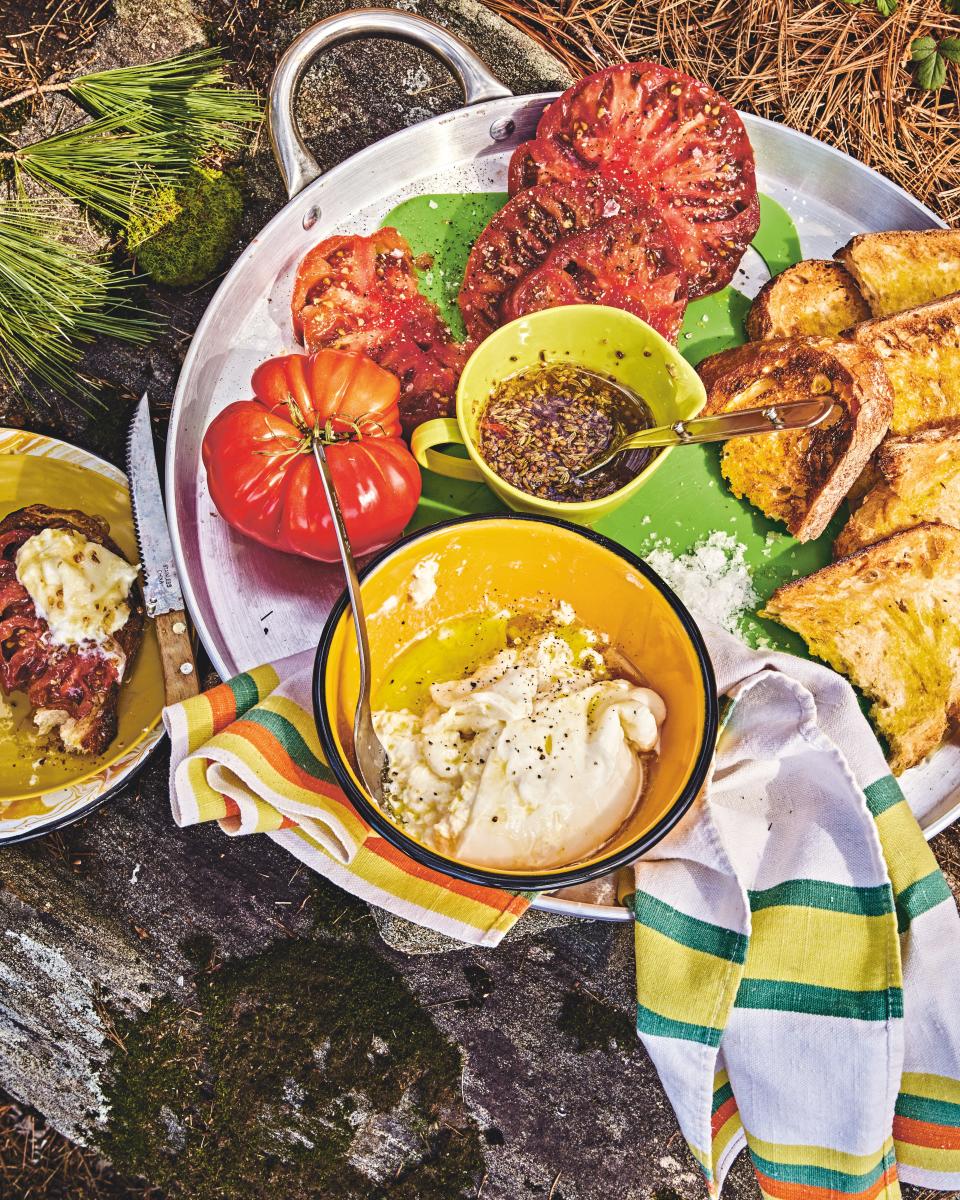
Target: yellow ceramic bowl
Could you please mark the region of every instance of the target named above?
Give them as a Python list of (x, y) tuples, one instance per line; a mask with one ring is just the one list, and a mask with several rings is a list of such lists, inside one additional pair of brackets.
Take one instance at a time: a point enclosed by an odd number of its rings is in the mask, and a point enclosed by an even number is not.
[[(641, 397), (649, 407), (658, 426), (696, 417), (706, 401), (704, 388), (695, 370), (670, 343), (637, 316), (616, 308), (593, 305), (574, 305), (537, 312), (505, 325), (486, 338), (469, 359), (459, 381), (455, 417), (428, 421), (416, 428), (410, 445), (420, 465), (448, 477), (484, 482), (513, 510), (555, 517), (590, 526), (630, 499), (665, 461), (670, 449), (663, 450), (625, 486), (603, 498), (582, 502), (562, 503), (536, 498), (506, 483), (489, 468), (477, 450), (477, 427), (482, 408), (496, 386), (505, 379), (539, 363), (570, 362), (620, 382)], [(444, 453), (436, 447), (451, 444), (465, 445), (469, 460)]]
[[(660, 753), (641, 804), (623, 829), (589, 859), (550, 870), (496, 871), (440, 855), (398, 828), (364, 791), (352, 762), (352, 726), (359, 686), (359, 665), (353, 626), (345, 595), (329, 616), (318, 648), (314, 681), (314, 707), (322, 745), (335, 776), (361, 814), (392, 844), (417, 861), (469, 882), (522, 890), (549, 890), (593, 879), (631, 861), (653, 845), (675, 824), (700, 790), (713, 752), (717, 729), (717, 696), (712, 672), (701, 634), (680, 601), (640, 559), (602, 536), (556, 520), (512, 515), (459, 518), (412, 534), (375, 558), (361, 574), (373, 666), (373, 705), (398, 656), (415, 642), (452, 620), (477, 615), (486, 604), (518, 611), (551, 612), (561, 600), (570, 603), (585, 626), (606, 634), (665, 700), (667, 711)], [(405, 601), (416, 564), (435, 554), (438, 564), (436, 595), (420, 608)], [(437, 680), (448, 678), (440, 655), (424, 672)]]

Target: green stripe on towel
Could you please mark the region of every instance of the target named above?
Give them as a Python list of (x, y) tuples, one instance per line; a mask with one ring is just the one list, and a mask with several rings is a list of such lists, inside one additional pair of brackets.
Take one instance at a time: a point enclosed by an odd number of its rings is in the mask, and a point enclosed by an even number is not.
[(872, 917), (885, 915), (893, 910), (893, 894), (889, 883), (870, 887), (857, 887), (811, 879), (798, 879), (786, 881), (771, 888), (748, 892), (751, 910), (755, 912), (774, 906), (790, 906), (805, 907)]
[(227, 681), (234, 698), (236, 713), (238, 718), (243, 716), (261, 700), (254, 680), (249, 673), (242, 673)]
[(868, 807), (875, 818), (894, 805), (904, 800), (904, 796), (898, 784), (891, 774), (878, 780), (864, 789)]
[(907, 887), (897, 898), (896, 907), (898, 918), (898, 930), (901, 934), (908, 929), (912, 921), (944, 901), (952, 899), (952, 894), (941, 871), (937, 868)]
[(713, 1096), (711, 1108), (711, 1113), (716, 1113), (720, 1107), (733, 1097), (732, 1089), (730, 1084), (726, 1083), (716, 1090)]
[(295, 726), (283, 716), (271, 710), (258, 708), (247, 713), (244, 719), (263, 728), (276, 738), (290, 758), (306, 773), (323, 782), (337, 786), (335, 777), (328, 766), (314, 755)]
[(689, 1023), (662, 1016), (638, 1003), (637, 1010), (637, 1033), (676, 1038), (702, 1043), (715, 1048), (719, 1046), (723, 1030)]
[(932, 1124), (954, 1128), (960, 1128), (960, 1104), (955, 1104), (948, 1101), (932, 1099), (907, 1093), (901, 1093), (898, 1097), (895, 1108), (896, 1114), (903, 1117)]
[(757, 1169), (769, 1178), (780, 1182), (797, 1184), (809, 1188), (822, 1188), (834, 1195), (855, 1194), (862, 1192), (875, 1183), (894, 1162), (894, 1151), (890, 1150), (868, 1171), (861, 1174), (853, 1174), (828, 1168), (801, 1164), (778, 1162), (761, 1156), (751, 1149), (752, 1158)]
[(745, 962), (748, 940), (745, 935), (685, 914), (647, 893), (637, 890), (634, 899), (634, 911), (636, 919), (639, 923), (686, 947), (703, 952), (724, 960), (741, 964)]
[(776, 1010), (875, 1021), (903, 1016), (902, 990), (898, 988), (864, 991), (831, 988), (818, 985), (781, 980), (759, 979), (742, 979), (735, 1002), (736, 1007), (743, 1008)]

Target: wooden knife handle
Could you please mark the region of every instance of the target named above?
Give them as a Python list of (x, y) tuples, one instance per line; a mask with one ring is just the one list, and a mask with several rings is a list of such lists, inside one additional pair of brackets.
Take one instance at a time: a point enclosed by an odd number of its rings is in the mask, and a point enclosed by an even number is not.
[(156, 616), (155, 624), (161, 656), (166, 702), (171, 705), (190, 698), (199, 692), (199, 684), (186, 615), (183, 611), (174, 611)]

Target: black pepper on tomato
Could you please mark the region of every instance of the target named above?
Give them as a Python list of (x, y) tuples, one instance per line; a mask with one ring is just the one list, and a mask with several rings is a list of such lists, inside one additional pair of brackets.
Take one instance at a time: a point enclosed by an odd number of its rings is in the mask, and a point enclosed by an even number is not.
[(760, 226), (753, 153), (743, 124), (733, 107), (708, 85), (658, 63), (642, 62), (608, 67), (579, 81), (543, 112), (535, 139), (518, 147), (511, 162), (509, 187), (512, 194), (548, 181), (567, 183), (596, 174), (621, 185), (637, 198), (659, 210), (677, 245), (687, 274), (689, 298), (706, 295), (729, 283), (743, 253)]
[(634, 312), (668, 338), (676, 338), (686, 303), (686, 279), (674, 239), (659, 214), (614, 182), (595, 176), (563, 183), (549, 182), (521, 192), (496, 214), (478, 238), (469, 257), (459, 303), (470, 336), (479, 339), (507, 321), (540, 309), (575, 303), (608, 304)]

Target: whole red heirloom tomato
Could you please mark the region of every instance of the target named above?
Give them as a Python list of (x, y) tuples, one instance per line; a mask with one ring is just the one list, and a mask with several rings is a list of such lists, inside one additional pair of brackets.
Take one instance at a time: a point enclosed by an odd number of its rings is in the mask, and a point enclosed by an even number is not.
[(400, 437), (399, 380), (364, 355), (324, 349), (311, 356), (292, 354), (271, 358), (256, 369), (251, 377), (254, 399), (232, 403), (215, 418), (204, 434), (202, 452), (211, 496), (219, 512), (232, 527), (263, 544), (320, 561), (338, 561), (339, 555), (331, 516), (313, 453), (314, 441), (324, 442), (331, 472), (354, 552), (361, 555), (380, 548), (398, 537), (414, 512), (422, 489), (418, 465)]

